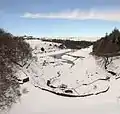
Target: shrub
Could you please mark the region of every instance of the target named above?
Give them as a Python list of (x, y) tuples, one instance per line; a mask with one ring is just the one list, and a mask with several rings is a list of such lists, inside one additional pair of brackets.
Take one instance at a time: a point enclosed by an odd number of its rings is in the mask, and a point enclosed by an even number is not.
[(45, 50), (42, 46), (41, 51), (45, 51)]
[(20, 95), (19, 88), (19, 84), (15, 75), (14, 76), (15, 70), (14, 71), (13, 67), (15, 63), (24, 62), (32, 57), (30, 45), (25, 42), (23, 38), (19, 37), (14, 37), (12, 34), (8, 33), (2, 29), (0, 29), (0, 109), (4, 109), (6, 107), (10, 107), (16, 100)]

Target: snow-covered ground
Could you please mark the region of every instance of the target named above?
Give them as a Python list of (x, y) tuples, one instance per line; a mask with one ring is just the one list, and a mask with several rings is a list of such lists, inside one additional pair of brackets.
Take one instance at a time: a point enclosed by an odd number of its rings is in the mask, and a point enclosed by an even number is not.
[[(119, 100), (120, 96), (120, 78), (119, 80), (120, 67), (119, 63), (120, 61), (119, 57), (115, 57), (111, 58), (112, 60), (111, 64), (108, 65), (108, 70), (116, 72), (116, 77), (106, 71), (102, 64), (103, 60), (92, 55), (90, 53), (92, 50), (92, 46), (88, 48), (79, 50), (74, 50), (66, 49), (62, 50), (58, 48), (58, 44), (45, 42), (34, 40), (30, 40), (26, 42), (29, 42), (33, 50), (33, 59), (26, 64), (23, 68), (19, 68), (18, 75), (22, 77), (30, 76), (30, 81), (22, 85), (21, 86), (21, 92), (23, 92), (21, 99), (18, 103), (14, 104), (11, 109), (7, 114), (81, 114), (79, 113), (86, 114), (120, 114), (120, 104)], [(41, 52), (41, 47), (45, 47), (44, 48), (46, 52)]]

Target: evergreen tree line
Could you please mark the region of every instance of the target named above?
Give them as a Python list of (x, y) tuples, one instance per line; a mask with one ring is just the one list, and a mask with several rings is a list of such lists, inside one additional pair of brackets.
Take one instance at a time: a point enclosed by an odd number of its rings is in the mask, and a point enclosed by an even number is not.
[(119, 53), (118, 53), (120, 50), (120, 32), (116, 27), (110, 34), (106, 33), (106, 35), (100, 39), (95, 42), (93, 46), (93, 53), (97, 55), (105, 55), (108, 56), (106, 55), (111, 56), (119, 55)]

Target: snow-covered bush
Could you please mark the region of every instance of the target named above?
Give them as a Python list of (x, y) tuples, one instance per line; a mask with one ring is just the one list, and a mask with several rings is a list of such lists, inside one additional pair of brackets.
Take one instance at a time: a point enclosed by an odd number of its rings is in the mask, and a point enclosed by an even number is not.
[(31, 49), (29, 45), (23, 39), (19, 37), (15, 37), (11, 34), (6, 32), (2, 29), (0, 29), (0, 110), (6, 108), (6, 107), (10, 107), (17, 97), (18, 98), (20, 95), (19, 88), (19, 84), (17, 80), (17, 78), (14, 74), (15, 72), (14, 68), (13, 70), (15, 64), (20, 62), (20, 63), (25, 61), (26, 60), (30, 59), (32, 55), (31, 53)]

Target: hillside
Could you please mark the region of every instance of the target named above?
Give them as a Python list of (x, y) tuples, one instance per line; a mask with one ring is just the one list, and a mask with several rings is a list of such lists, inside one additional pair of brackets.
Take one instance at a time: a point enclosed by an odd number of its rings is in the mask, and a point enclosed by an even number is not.
[(106, 33), (106, 36), (102, 38), (101, 39), (96, 41), (96, 43), (94, 43), (93, 48), (93, 53), (96, 55), (104, 56), (104, 55), (108, 56), (112, 56), (119, 55), (120, 47), (120, 34), (119, 30), (115, 28), (112, 32), (112, 34), (111, 32), (108, 36)]
[[(16, 74), (22, 78), (30, 77), (30, 81), (21, 85), (21, 91), (27, 90), (22, 94), (21, 98), (21, 102), (14, 105), (14, 106), (8, 114), (24, 114), (28, 113), (31, 114), (38, 113), (43, 114), (41, 113), (47, 114), (51, 113), (54, 114), (59, 113), (57, 114), (66, 113), (71, 114), (75, 113), (78, 114), (81, 112), (85, 114), (93, 113), (94, 114), (98, 113), (107, 114), (105, 113), (113, 114), (113, 109), (115, 114), (119, 114), (120, 112), (119, 107), (120, 89), (119, 85), (120, 81), (120, 67), (119, 63), (120, 61), (120, 57), (112, 57), (107, 60), (111, 63), (107, 65), (107, 69), (104, 68), (105, 62), (104, 58), (91, 55), (92, 49), (93, 47), (91, 46), (88, 48), (78, 50), (66, 49), (60, 49), (59, 46), (61, 44), (56, 44), (56, 48), (54, 48), (54, 43), (35, 40), (29, 40), (27, 41), (32, 48), (33, 59), (27, 62), (27, 63), (24, 67), (16, 66), (21, 70)], [(46, 51), (40, 51), (41, 47), (44, 47)]]
[(21, 95), (20, 91), (20, 87), (19, 83), (17, 79), (18, 77), (14, 74), (19, 70), (16, 68), (16, 64), (20, 64), (22, 65), (26, 63), (24, 62), (28, 60), (32, 57), (30, 45), (23, 40), (22, 38), (16, 37), (11, 34), (7, 32), (2, 29), (0, 29), (0, 111), (2, 110), (11, 108), (12, 104), (14, 104), (16, 101)]
[[(54, 114), (58, 113), (59, 114), (63, 113), (72, 114), (74, 113), (77, 114), (81, 113), (86, 114), (92, 113), (93, 114), (107, 114), (105, 113), (114, 114), (120, 114), (120, 85), (119, 87), (120, 79), (120, 56), (115, 56), (114, 53), (119, 55), (119, 51), (116, 45), (119, 47), (119, 40), (113, 38), (108, 39), (108, 36), (106, 42), (104, 41), (105, 39), (103, 38), (99, 40), (94, 44), (86, 48), (78, 49), (69, 49), (65, 47), (61, 48), (61, 42), (52, 42), (44, 41), (36, 39), (28, 40), (23, 40), (21, 41), (18, 37), (22, 44), (14, 43), (18, 45), (22, 48), (18, 48), (17, 51), (13, 58), (9, 55), (7, 59), (3, 58), (4, 62), (9, 59), (12, 61), (6, 67), (12, 64), (12, 76), (14, 73), (14, 78), (9, 77), (9, 79), (15, 79), (11, 82), (16, 82), (12, 84), (9, 84), (10, 80), (7, 81), (10, 87), (17, 87), (14, 85), (18, 85), (18, 88), (14, 88), (15, 93), (12, 91), (10, 100), (15, 98), (15, 102), (10, 102), (10, 110), (2, 110), (1, 114), (47, 114), (51, 113)], [(109, 46), (113, 46), (115, 45), (110, 44), (111, 40), (115, 44), (116, 44), (113, 50), (109, 50)], [(7, 96), (10, 91), (7, 91), (10, 89), (6, 89), (5, 94), (3, 94)], [(17, 89), (20, 96), (16, 98), (16, 91)], [(4, 101), (7, 101), (8, 104), (8, 99), (6, 96)], [(105, 51), (101, 46), (106, 46)], [(13, 50), (14, 46), (10, 49), (11, 45), (10, 45), (9, 49)], [(30, 53), (25, 53), (25, 49)], [(5, 102), (1, 102), (2, 106)], [(110, 54), (112, 53), (112, 56), (108, 56)], [(103, 56), (97, 56), (101, 54)], [(18, 59), (18, 55), (21, 55)], [(28, 47), (23, 47), (27, 45)], [(4, 69), (0, 71), (5, 71)], [(12, 41), (16, 41), (16, 36), (15, 40)], [(3, 47), (1, 51), (4, 49)], [(20, 49), (22, 51), (18, 51)], [(6, 83), (2, 84), (5, 85)]]

